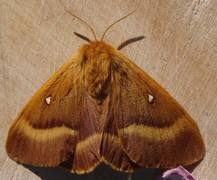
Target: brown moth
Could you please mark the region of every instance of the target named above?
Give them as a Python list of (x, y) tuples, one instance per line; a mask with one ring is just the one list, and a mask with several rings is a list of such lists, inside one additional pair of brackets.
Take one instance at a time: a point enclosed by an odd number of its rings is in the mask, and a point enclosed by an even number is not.
[[(196, 123), (184, 109), (163, 88), (141, 69), (119, 51), (104, 42), (103, 38), (108, 29), (122, 19), (130, 15), (130, 14), (112, 24), (105, 32), (101, 40), (92, 41), (80, 48), (69, 61), (60, 68), (35, 94), (26, 105), (13, 122), (9, 130), (6, 145), (6, 149), (10, 158), (20, 163), (46, 167), (61, 166), (66, 168), (73, 172), (80, 174), (91, 172), (99, 163), (103, 162), (118, 171), (131, 172), (138, 168), (170, 168), (182, 165), (190, 165), (202, 159), (205, 153), (205, 147), (200, 132)], [(92, 31), (96, 39), (93, 29), (87, 24)], [(85, 22), (76, 16), (81, 21)]]

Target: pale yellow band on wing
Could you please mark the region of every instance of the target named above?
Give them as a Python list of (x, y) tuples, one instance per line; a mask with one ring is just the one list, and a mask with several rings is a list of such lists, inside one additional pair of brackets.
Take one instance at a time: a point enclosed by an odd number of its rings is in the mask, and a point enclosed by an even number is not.
[(84, 149), (91, 144), (96, 142), (97, 141), (101, 141), (102, 135), (100, 134), (94, 134), (81, 141), (77, 143), (76, 150), (79, 151), (82, 149)]
[(106, 133), (102, 134), (94, 134), (90, 136), (82, 141), (78, 142), (76, 148), (78, 150), (84, 149), (91, 144), (96, 143), (94, 142), (99, 142), (99, 147), (101, 144), (102, 138), (106, 136), (108, 139), (112, 141), (112, 143), (114, 143), (118, 144), (120, 142), (119, 138), (113, 135)]
[(61, 137), (65, 135), (69, 135), (74, 136), (78, 135), (78, 131), (74, 130), (64, 126), (51, 128), (44, 129), (40, 129), (34, 128), (26, 121), (25, 120), (23, 121), (19, 121), (22, 123), (18, 124), (17, 123), (18, 130), (25, 134), (27, 137), (33, 139), (37, 141), (42, 142), (55, 139), (59, 137)]
[(151, 140), (160, 141), (171, 139), (173, 139), (179, 135), (187, 126), (186, 125), (187, 121), (184, 120), (186, 119), (180, 118), (172, 125), (168, 127), (162, 128), (148, 126), (144, 125), (140, 125), (134, 124), (124, 128), (118, 130), (118, 133), (122, 135), (124, 134), (129, 135), (137, 135)]

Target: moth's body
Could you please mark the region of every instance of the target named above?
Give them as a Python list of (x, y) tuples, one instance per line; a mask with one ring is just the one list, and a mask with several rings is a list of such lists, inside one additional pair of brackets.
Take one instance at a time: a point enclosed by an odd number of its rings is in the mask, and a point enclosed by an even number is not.
[(6, 146), (7, 152), (11, 158), (19, 162), (29, 164), (40, 166), (55, 166), (60, 165), (69, 169), (73, 172), (80, 173), (86, 173), (91, 171), (102, 161), (110, 165), (115, 169), (121, 171), (130, 172), (137, 168), (152, 167), (156, 168), (160, 167), (165, 168), (175, 167), (179, 165), (188, 165), (196, 162), (204, 156), (205, 150), (203, 142), (197, 125), (181, 106), (159, 85), (143, 71), (123, 55), (123, 54), (104, 42), (94, 41), (84, 46), (43, 85), (27, 104), (15, 120), (10, 129)]

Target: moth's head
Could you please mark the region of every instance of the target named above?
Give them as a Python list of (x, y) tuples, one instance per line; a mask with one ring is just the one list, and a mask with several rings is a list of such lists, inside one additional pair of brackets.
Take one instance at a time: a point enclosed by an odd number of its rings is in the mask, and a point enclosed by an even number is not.
[[(114, 52), (114, 48), (108, 44), (102, 41), (95, 40), (97, 41), (91, 41), (87, 44), (83, 46), (82, 45), (81, 51), (84, 56), (88, 59), (102, 58), (101, 57), (104, 56), (102, 57), (108, 57), (109, 60), (109, 56)], [(104, 59), (106, 58), (103, 58), (103, 60)]]

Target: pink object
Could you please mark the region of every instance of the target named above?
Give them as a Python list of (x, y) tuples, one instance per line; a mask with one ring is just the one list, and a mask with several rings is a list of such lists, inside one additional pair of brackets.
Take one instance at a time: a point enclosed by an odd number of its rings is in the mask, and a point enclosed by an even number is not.
[(196, 180), (184, 167), (180, 166), (179, 167), (165, 171), (161, 177), (157, 179), (160, 180)]

